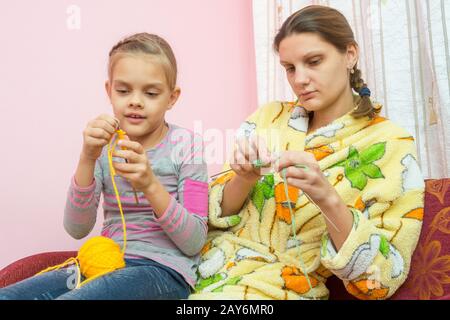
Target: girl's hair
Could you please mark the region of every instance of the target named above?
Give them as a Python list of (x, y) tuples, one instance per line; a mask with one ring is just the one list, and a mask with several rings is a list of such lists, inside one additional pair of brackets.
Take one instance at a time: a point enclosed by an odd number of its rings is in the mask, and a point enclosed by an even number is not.
[(116, 44), (109, 52), (109, 58), (108, 75), (111, 80), (114, 65), (121, 54), (128, 54), (143, 53), (152, 55), (158, 58), (162, 64), (165, 72), (166, 79), (171, 90), (175, 88), (177, 80), (177, 65), (175, 56), (169, 44), (162, 38), (155, 34), (143, 33), (138, 33), (125, 38)]
[[(358, 46), (357, 42), (355, 41), (353, 32), (344, 15), (335, 9), (324, 6), (316, 5), (310, 5), (292, 14), (283, 24), (276, 36), (273, 45), (276, 52), (279, 52), (279, 47), (282, 40), (291, 35), (307, 32), (318, 34), (323, 39), (334, 46), (339, 52), (344, 53), (347, 51), (347, 46), (352, 44)], [(361, 77), (361, 71), (355, 65), (350, 76), (350, 87), (362, 96), (357, 102), (357, 106), (351, 115), (357, 118), (368, 116), (371, 118), (375, 116), (375, 110), (367, 93), (368, 91), (367, 85)]]

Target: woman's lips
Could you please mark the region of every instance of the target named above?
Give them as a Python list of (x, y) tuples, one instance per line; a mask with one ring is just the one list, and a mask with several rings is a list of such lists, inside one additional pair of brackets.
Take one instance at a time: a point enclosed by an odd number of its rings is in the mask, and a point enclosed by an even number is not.
[(304, 101), (306, 101), (312, 98), (313, 96), (314, 98), (314, 96), (317, 91), (311, 91), (311, 92), (304, 94), (301, 95), (301, 99)]

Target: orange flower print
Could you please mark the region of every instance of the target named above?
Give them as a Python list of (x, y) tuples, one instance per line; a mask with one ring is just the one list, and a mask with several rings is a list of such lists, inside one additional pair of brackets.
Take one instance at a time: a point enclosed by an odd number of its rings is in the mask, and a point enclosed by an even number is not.
[(371, 126), (381, 122), (386, 121), (386, 118), (380, 116), (376, 116), (376, 117), (372, 119), (369, 123), (369, 126)]
[(351, 294), (357, 298), (361, 300), (376, 300), (385, 299), (389, 292), (389, 288), (384, 286), (380, 282), (373, 280), (364, 279), (354, 282), (349, 282), (346, 286), (346, 290)]
[(363, 203), (362, 198), (363, 197), (359, 196), (356, 201), (354, 205), (355, 208), (362, 212), (362, 210), (363, 212), (366, 206), (364, 202)]
[(316, 160), (319, 161), (331, 154), (334, 153), (334, 150), (330, 147), (327, 145), (322, 145), (322, 146), (311, 148), (309, 148), (305, 149), (305, 152), (309, 152), (313, 154)]
[(417, 248), (417, 252), (413, 257), (411, 273), (411, 286), (414, 293), (418, 295), (419, 299), (424, 300), (429, 300), (432, 295), (439, 297), (444, 294), (443, 284), (450, 284), (450, 278), (449, 274), (450, 268), (450, 255), (440, 256), (441, 248), (441, 243), (437, 239), (426, 244), (425, 246), (420, 243)]
[(209, 251), (211, 249), (212, 245), (211, 241), (208, 241), (203, 247), (201, 250), (201, 255), (203, 255)]
[(276, 216), (281, 220), (286, 222), (287, 224), (291, 224), (291, 217), (289, 207), (290, 205), (293, 210), (298, 200), (299, 194), (299, 189), (288, 185), (288, 190), (289, 200), (287, 199), (284, 187), (284, 183), (280, 183), (275, 186), (276, 213)]
[(300, 272), (298, 268), (292, 267), (283, 267), (281, 275), (285, 282), (285, 287), (295, 292), (300, 294), (304, 294), (312, 288), (316, 287), (320, 283), (317, 279), (309, 275), (309, 279), (311, 286), (309, 285), (308, 280), (304, 274)]
[(440, 231), (445, 234), (450, 234), (450, 207), (445, 207), (436, 214), (431, 224), (431, 227)]
[(439, 200), (441, 204), (444, 204), (444, 198), (449, 186), (450, 186), (450, 179), (437, 179), (435, 180), (427, 180), (426, 183), (426, 187), (427, 193), (434, 195)]
[(211, 183), (211, 187), (216, 186), (214, 185), (219, 185), (219, 184), (223, 185), (231, 179), (235, 174), (235, 173), (236, 172), (232, 171), (227, 173), (223, 175), (222, 175), (217, 178)]
[(421, 221), (423, 221), (424, 211), (424, 209), (422, 208), (417, 208), (415, 209), (410, 211), (403, 216), (403, 218), (407, 218), (414, 219)]

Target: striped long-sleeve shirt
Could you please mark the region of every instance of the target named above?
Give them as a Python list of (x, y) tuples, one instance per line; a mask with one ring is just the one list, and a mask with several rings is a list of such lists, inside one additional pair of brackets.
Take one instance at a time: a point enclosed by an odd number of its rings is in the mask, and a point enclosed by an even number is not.
[[(170, 267), (182, 275), (189, 284), (193, 286), (197, 278), (196, 271), (199, 261), (199, 252), (205, 243), (207, 232), (207, 213), (208, 199), (207, 168), (203, 158), (203, 144), (201, 138), (190, 131), (174, 125), (169, 124), (169, 130), (164, 139), (156, 147), (146, 150), (152, 170), (171, 196), (171, 201), (163, 215), (158, 218), (155, 214), (151, 205), (141, 192), (138, 192), (139, 204), (136, 204), (132, 187), (129, 182), (119, 176), (114, 176), (125, 216), (127, 231), (127, 246), (124, 258), (148, 258)], [(76, 181), (72, 178), (68, 193), (64, 216), (64, 227), (71, 236), (77, 239), (85, 238), (94, 227), (101, 195), (103, 193), (104, 222), (101, 235), (112, 239), (121, 246), (123, 245), (123, 233), (121, 217), (111, 180), (106, 146), (96, 163), (93, 183), (86, 187), (77, 186)], [(125, 161), (120, 158), (114, 158), (115, 161)]]

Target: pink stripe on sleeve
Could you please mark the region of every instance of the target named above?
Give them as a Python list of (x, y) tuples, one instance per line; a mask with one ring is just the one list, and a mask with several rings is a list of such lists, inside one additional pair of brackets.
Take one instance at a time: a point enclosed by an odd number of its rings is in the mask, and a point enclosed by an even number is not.
[(177, 204), (176, 200), (172, 197), (171, 196), (171, 200), (165, 212), (158, 218), (156, 218), (157, 221), (161, 223), (161, 227), (164, 227), (169, 224), (171, 220), (176, 213), (176, 204)]
[[(178, 226), (179, 226), (184, 219), (185, 214), (186, 214), (181, 205), (177, 204), (178, 209), (182, 210), (181, 211), (180, 216), (179, 214), (178, 220), (173, 226), (168, 228), (167, 231), (168, 232), (174, 232)], [(177, 211), (176, 209), (175, 211)]]
[(79, 203), (74, 200), (74, 195), (72, 194), (69, 195), (69, 200), (70, 202), (75, 208), (79, 208), (84, 209), (90, 206), (91, 205), (91, 201), (87, 201), (83, 203)]
[(89, 192), (94, 190), (95, 188), (95, 178), (90, 185), (86, 187), (82, 187), (78, 186), (75, 179), (75, 175), (74, 175), (71, 182), (73, 189), (79, 192)]

